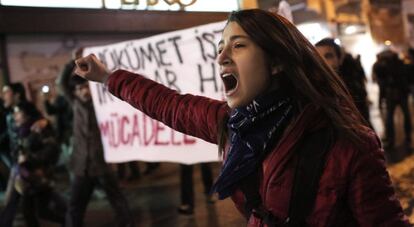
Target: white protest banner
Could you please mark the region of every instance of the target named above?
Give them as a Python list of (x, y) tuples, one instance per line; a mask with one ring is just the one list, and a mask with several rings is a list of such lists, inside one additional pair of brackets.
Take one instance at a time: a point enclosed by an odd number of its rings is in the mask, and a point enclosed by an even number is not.
[[(84, 56), (93, 53), (111, 70), (122, 69), (138, 73), (180, 92), (206, 96), (216, 99), (223, 100), (223, 89), (216, 61), (217, 47), (225, 22), (220, 22), (162, 34), (138, 40), (132, 40), (105, 46), (89, 47), (84, 50)], [(102, 140), (105, 152), (105, 158), (107, 162), (120, 162), (133, 160), (152, 161), (165, 161), (189, 164), (219, 160), (217, 146), (195, 138), (177, 132), (143, 114), (129, 105), (113, 96), (100, 84), (91, 82), (90, 86), (98, 122), (101, 130)]]

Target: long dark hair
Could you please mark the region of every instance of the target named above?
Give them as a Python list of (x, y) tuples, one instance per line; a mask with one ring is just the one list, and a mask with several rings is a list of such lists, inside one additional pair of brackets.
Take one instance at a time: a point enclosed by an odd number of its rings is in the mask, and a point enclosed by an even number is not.
[[(310, 103), (321, 108), (330, 120), (332, 125), (340, 135), (357, 145), (363, 142), (360, 135), (364, 121), (355, 106), (345, 85), (335, 72), (329, 67), (318, 53), (314, 47), (298, 30), (293, 24), (283, 17), (269, 12), (257, 9), (251, 9), (232, 12), (229, 17), (228, 22), (236, 22), (250, 37), (256, 44), (262, 48), (271, 62), (276, 63), (283, 66), (283, 78), (280, 78), (281, 86), (290, 88), (298, 105), (303, 106)], [(219, 122), (219, 134), (218, 136), (219, 150), (221, 152), (226, 142), (227, 130), (227, 118), (223, 122)]]

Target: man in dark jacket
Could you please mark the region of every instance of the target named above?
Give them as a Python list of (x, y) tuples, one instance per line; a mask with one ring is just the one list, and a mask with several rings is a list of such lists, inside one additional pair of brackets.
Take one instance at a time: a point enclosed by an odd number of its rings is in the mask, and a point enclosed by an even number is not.
[[(73, 126), (74, 144), (70, 166), (74, 174), (74, 178), (71, 185), (71, 191), (66, 222), (66, 227), (83, 227), (83, 220), (87, 205), (94, 190), (95, 186), (99, 185), (105, 192), (110, 203), (116, 214), (117, 226), (134, 226), (134, 222), (126, 200), (119, 187), (117, 180), (104, 159), (104, 153), (100, 133), (95, 114), (88, 82), (84, 79), (72, 74), (75, 65), (74, 60), (71, 60), (65, 67), (59, 79), (61, 87), (73, 108)], [(76, 53), (79, 57), (80, 52)]]
[(368, 102), (367, 93), (365, 86), (366, 80), (365, 74), (361, 65), (358, 59), (354, 59), (351, 54), (342, 51), (340, 46), (335, 43), (334, 39), (326, 38), (321, 40), (315, 44), (316, 48), (321, 55), (326, 61), (338, 74), (342, 79), (347, 87), (357, 108), (362, 116), (372, 128), (373, 128), (370, 122), (370, 118)]
[(386, 132), (386, 140), (385, 146), (389, 148), (393, 148), (395, 144), (394, 114), (397, 107), (400, 106), (403, 113), (404, 119), (405, 146), (410, 147), (411, 141), (411, 118), (408, 106), (409, 85), (407, 76), (404, 70), (404, 65), (402, 60), (400, 60), (397, 53), (387, 50), (377, 55), (377, 60), (373, 67), (373, 71), (380, 82), (381, 79), (383, 93), (386, 103), (386, 122), (385, 126)]

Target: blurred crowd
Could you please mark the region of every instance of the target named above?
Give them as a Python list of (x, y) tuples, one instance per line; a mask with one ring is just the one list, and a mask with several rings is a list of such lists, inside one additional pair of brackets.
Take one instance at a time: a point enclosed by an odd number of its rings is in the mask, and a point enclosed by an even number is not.
[(411, 147), (411, 133), (412, 129), (409, 96), (414, 94), (414, 49), (410, 48), (404, 53), (400, 53), (387, 49), (377, 54), (376, 62), (372, 66), (372, 81), (378, 84), (379, 91), (378, 100), (369, 100), (366, 87), (367, 79), (360, 60), (360, 55), (354, 57), (350, 54), (346, 52), (344, 48), (335, 43), (334, 39), (326, 38), (315, 44), (317, 49), (327, 62), (337, 73), (341, 77), (354, 101), (357, 108), (363, 117), (372, 128), (370, 116), (370, 106), (374, 101), (378, 101), (382, 121), (385, 129), (385, 133), (382, 137), (384, 147), (386, 151), (393, 150), (396, 146), (396, 126), (395, 122), (396, 108), (400, 107), (403, 114), (404, 147), (409, 151)]

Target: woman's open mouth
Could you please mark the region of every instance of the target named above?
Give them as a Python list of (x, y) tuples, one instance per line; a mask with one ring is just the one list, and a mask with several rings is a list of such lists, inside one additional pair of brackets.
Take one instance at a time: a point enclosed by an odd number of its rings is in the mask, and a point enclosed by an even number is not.
[(234, 74), (230, 73), (226, 73), (222, 75), (222, 78), (225, 90), (225, 94), (228, 96), (233, 94), (237, 89), (238, 85), (238, 80), (236, 76)]

